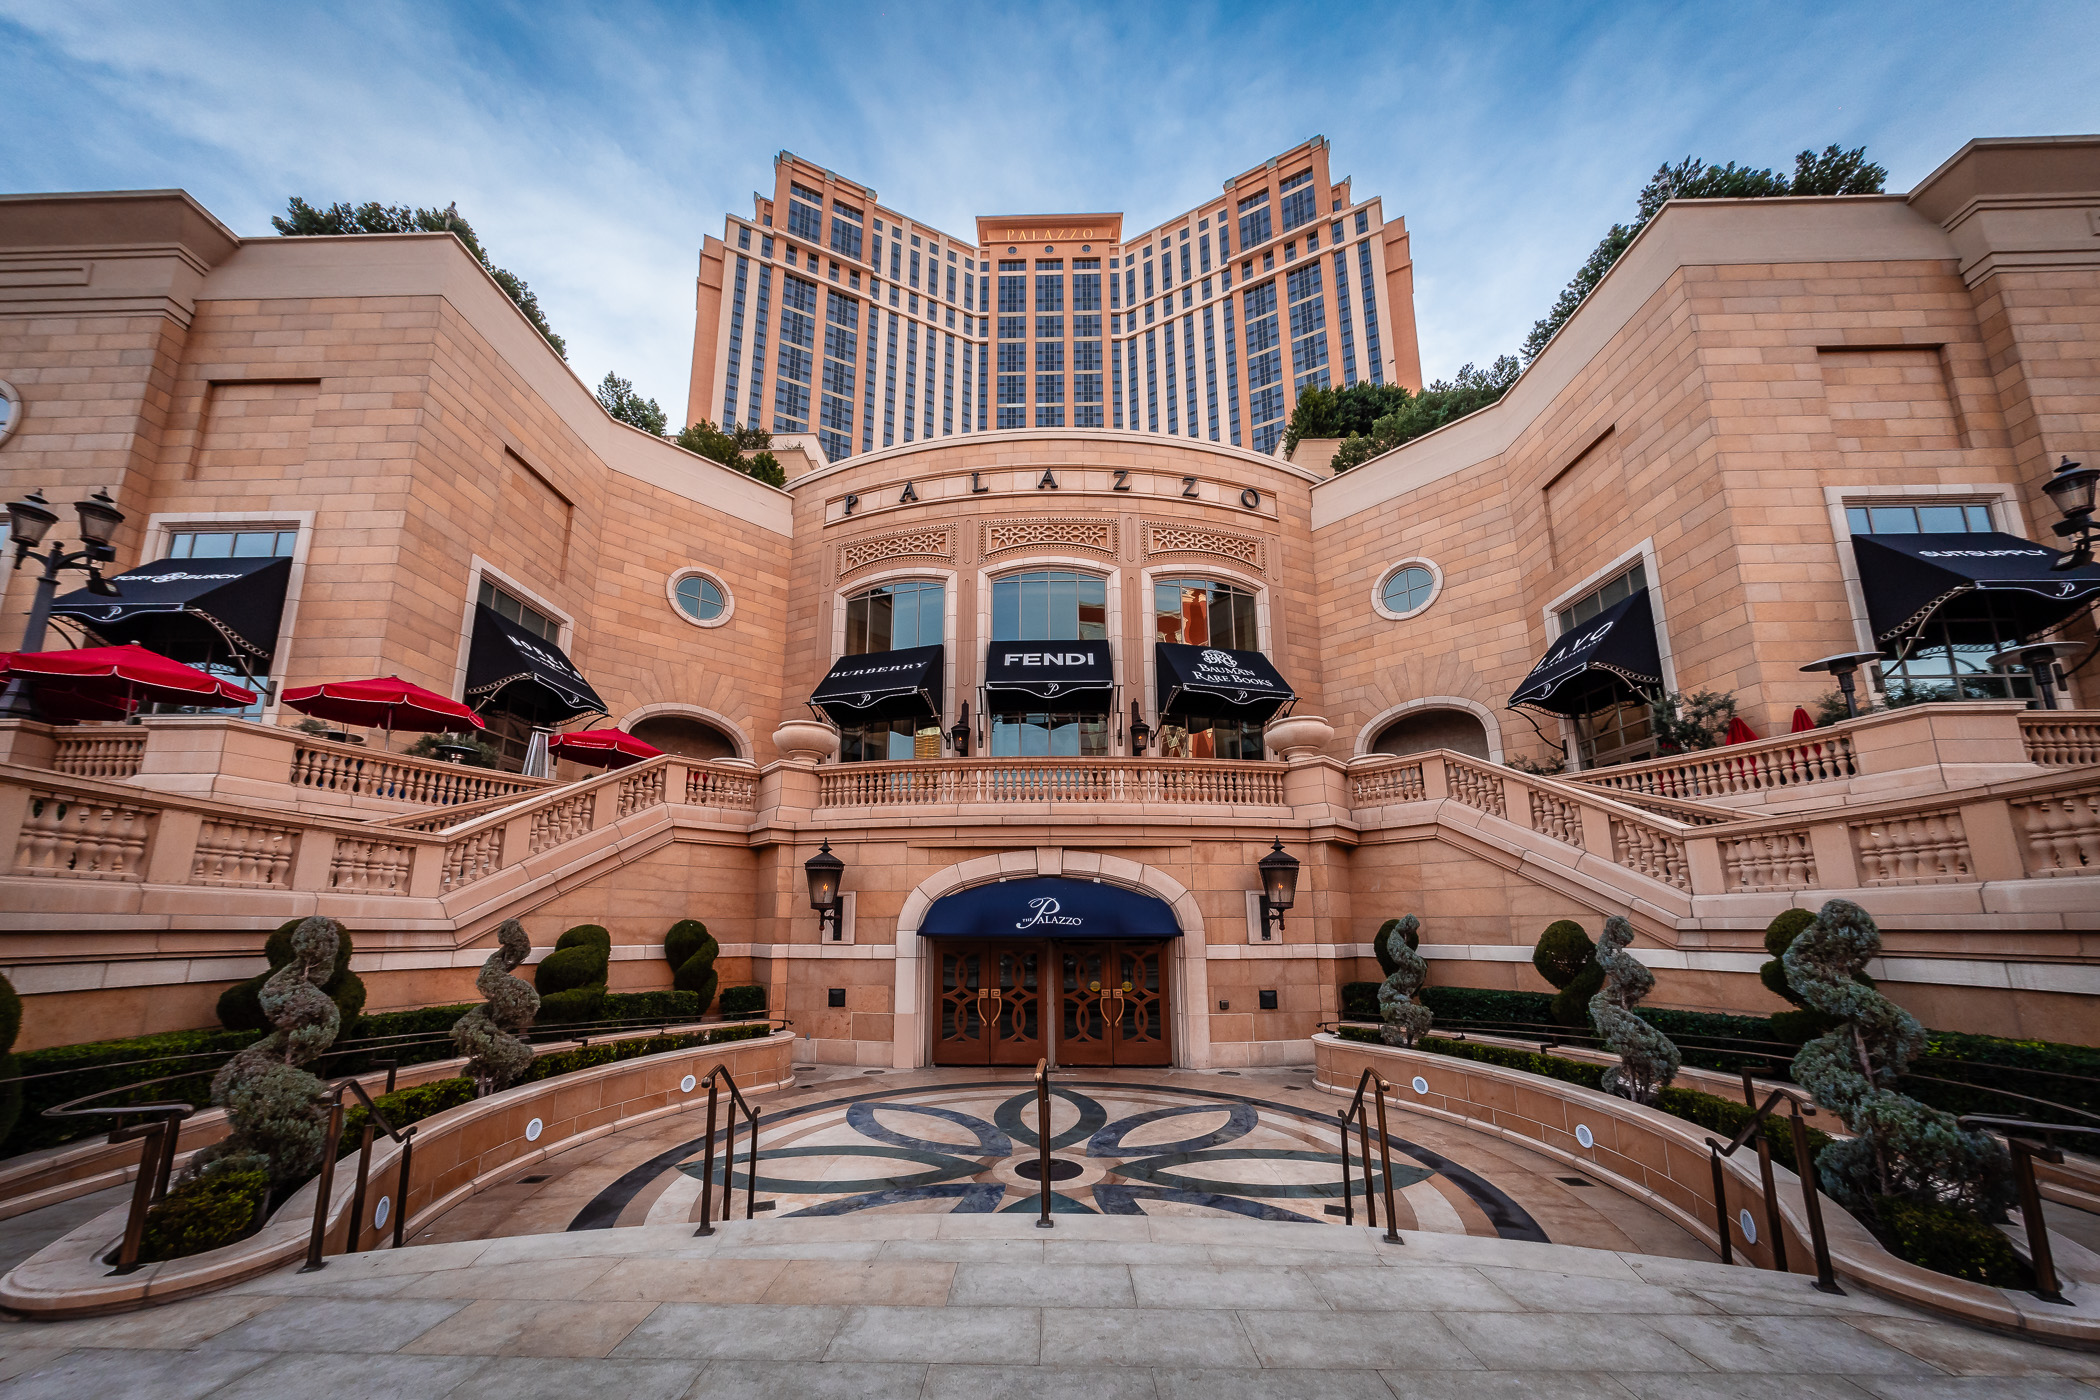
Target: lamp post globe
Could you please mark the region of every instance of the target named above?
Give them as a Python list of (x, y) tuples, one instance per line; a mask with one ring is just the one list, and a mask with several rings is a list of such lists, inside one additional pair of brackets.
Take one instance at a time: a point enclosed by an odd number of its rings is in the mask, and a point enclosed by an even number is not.
[(1294, 905), (1300, 862), (1283, 849), (1279, 838), (1274, 838), (1270, 852), (1256, 864), (1262, 884), (1262, 900), (1265, 940), (1269, 935), (1269, 922), (1272, 917), (1277, 928), (1283, 927), (1282, 914)]
[(818, 853), (807, 860), (804, 865), (811, 907), (819, 913), (820, 929), (829, 925), (836, 939), (840, 906), (839, 889), (844, 862), (831, 851), (826, 839)]
[(38, 546), (58, 517), (40, 491), (35, 489), (22, 499), (8, 504), (11, 540), (18, 548), (18, 561), (21, 554)]
[(124, 513), (118, 509), (105, 488), (76, 503), (74, 507), (79, 517), (81, 535), (85, 543), (95, 550), (107, 550), (117, 528), (125, 518)]
[(2096, 482), (2100, 482), (2100, 469), (2086, 467), (2064, 456), (2051, 478), (2043, 484), (2043, 489), (2060, 513), (2068, 517), (2089, 513), (2094, 509)]

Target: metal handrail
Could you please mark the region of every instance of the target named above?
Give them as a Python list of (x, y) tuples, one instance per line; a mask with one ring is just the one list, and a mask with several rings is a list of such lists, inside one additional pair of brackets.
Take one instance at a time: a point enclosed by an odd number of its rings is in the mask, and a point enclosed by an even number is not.
[[(1992, 1115), (1971, 1115), (1957, 1118), (1958, 1126), (1996, 1130), (2005, 1138), (2011, 1155), (2035, 1280), (2034, 1295), (2046, 1302), (2071, 1305), (2062, 1295), (2033, 1163), (2038, 1160), (2052, 1164), (2062, 1164), (2063, 1152), (2050, 1139), (2053, 1134), (2067, 1133), (2100, 1138), (2100, 1128), (2077, 1125), (2049, 1124)], [(2014, 1134), (2041, 1134), (2039, 1142), (2032, 1136), (2018, 1136)]]
[(1816, 1112), (1800, 1096), (1785, 1089), (1774, 1089), (1759, 1107), (1748, 1070), (1743, 1071), (1746, 1104), (1752, 1109), (1751, 1116), (1724, 1149), (1712, 1136), (1705, 1139), (1709, 1150), (1721, 1257), (1724, 1264), (1734, 1263), (1722, 1159), (1731, 1156), (1748, 1142), (1756, 1145), (1763, 1200), (1776, 1271), (1788, 1272), (1783, 1221), (1779, 1211), (1765, 1120), (1780, 1103), (1787, 1105), (1796, 1167), (1808, 1222), (1818, 1291), (1842, 1295), (1831, 1259), (1804, 1115)]
[(749, 1106), (726, 1064), (718, 1064), (704, 1077), (708, 1088), (707, 1122), (702, 1163), (701, 1220), (694, 1237), (711, 1236), (714, 1232), (712, 1209), (715, 1137), (720, 1090), (726, 1083), (730, 1098), (722, 1177), (721, 1217), (725, 1222), (730, 1218), (736, 1129), (736, 1112), (741, 1108), (751, 1125), (747, 1162), (746, 1221), (752, 1219), (756, 1208), (755, 1197), (759, 1110)]
[[(328, 1085), (329, 1116), (317, 1186), (317, 1197), (303, 1273), (324, 1269), (328, 1208), (331, 1202), (338, 1147), (345, 1114), (343, 1100), (345, 1092), (355, 1093), (369, 1114), (361, 1136), (357, 1174), (346, 1235), (345, 1253), (357, 1252), (363, 1240), (363, 1217), (375, 1130), (383, 1130), (391, 1140), (402, 1144), (393, 1221), (393, 1247), (403, 1247), (412, 1162), (414, 1123), (398, 1131), (387, 1120), (357, 1078), (346, 1078)], [(394, 1066), (388, 1065), (388, 1087), (382, 1094), (393, 1091)]]
[[(138, 1269), (148, 1208), (164, 1199), (171, 1174), (182, 1122), (196, 1110), (183, 1102), (152, 1102), (114, 1107), (77, 1107), (99, 1094), (89, 1094), (42, 1111), (42, 1117), (110, 1117), (119, 1120), (112, 1126), (108, 1141), (113, 1144), (136, 1139), (143, 1139), (125, 1231), (117, 1249), (103, 1259), (114, 1263), (113, 1275), (127, 1274)], [(138, 1115), (152, 1115), (152, 1122), (126, 1124), (121, 1120)], [(143, 1088), (187, 1075), (149, 1081), (129, 1088)]]
[(1373, 1069), (1365, 1068), (1349, 1109), (1338, 1111), (1340, 1137), (1345, 1223), (1353, 1225), (1352, 1171), (1350, 1162), (1349, 1129), (1352, 1121), (1357, 1124), (1362, 1151), (1367, 1224), (1376, 1229), (1378, 1213), (1372, 1189), (1368, 1113), (1365, 1104), (1366, 1093), (1375, 1086), (1376, 1092), (1370, 1095), (1377, 1106), (1382, 1183), (1387, 1219), (1384, 1241), (1396, 1244), (1405, 1243), (1397, 1230), (1397, 1212), (1394, 1200), (1385, 1096), (1394, 1087)]
[(1036, 1223), (1037, 1228), (1047, 1229), (1054, 1228), (1052, 1213), (1051, 1141), (1049, 1099), (1049, 1074), (1047, 1059), (1039, 1059), (1035, 1072), (1035, 1079), (1038, 1115), (1038, 1167), (1040, 1198), (1040, 1217)]

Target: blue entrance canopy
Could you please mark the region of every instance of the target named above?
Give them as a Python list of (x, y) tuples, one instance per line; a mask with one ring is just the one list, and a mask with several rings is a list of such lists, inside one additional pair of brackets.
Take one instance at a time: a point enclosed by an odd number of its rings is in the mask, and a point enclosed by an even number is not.
[(943, 897), (932, 904), (919, 930), (921, 936), (1010, 940), (1128, 940), (1176, 938), (1181, 932), (1170, 906), (1158, 897), (1111, 884), (1064, 877), (1031, 877), (975, 886)]

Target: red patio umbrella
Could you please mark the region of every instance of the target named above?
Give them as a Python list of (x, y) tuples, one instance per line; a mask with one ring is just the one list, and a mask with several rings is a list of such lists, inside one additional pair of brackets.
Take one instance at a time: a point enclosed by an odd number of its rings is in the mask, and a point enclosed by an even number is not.
[(1741, 716), (1732, 718), (1724, 737), (1724, 746), (1755, 741), (1757, 737), (1755, 733)]
[(1791, 732), (1798, 733), (1813, 729), (1817, 727), (1815, 720), (1804, 707), (1797, 706), (1792, 719)]
[(305, 714), (340, 723), (383, 728), (389, 750), (392, 729), (399, 728), (409, 732), (446, 732), (485, 728), (484, 721), (465, 705), (394, 676), (289, 689), (282, 694), (283, 703)]
[(0, 654), (0, 678), (20, 678), (35, 688), (39, 702), (56, 718), (124, 718), (146, 701), (216, 708), (236, 708), (255, 703), (257, 693), (133, 644), (110, 647)]
[(660, 756), (663, 751), (622, 731), (611, 729), (597, 729), (555, 734), (550, 738), (549, 749), (554, 755), (592, 766), (619, 768)]

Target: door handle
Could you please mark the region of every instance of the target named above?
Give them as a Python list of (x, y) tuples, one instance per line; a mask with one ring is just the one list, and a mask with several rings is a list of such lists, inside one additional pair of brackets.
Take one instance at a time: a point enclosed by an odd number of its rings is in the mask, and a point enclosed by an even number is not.
[[(975, 1004), (982, 1029), (990, 1030), (1001, 1008), (1002, 994), (999, 989), (986, 989), (978, 991)], [(988, 998), (992, 1003), (992, 1014), (988, 1016), (984, 1005)]]

